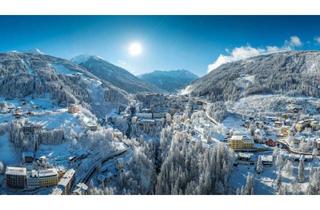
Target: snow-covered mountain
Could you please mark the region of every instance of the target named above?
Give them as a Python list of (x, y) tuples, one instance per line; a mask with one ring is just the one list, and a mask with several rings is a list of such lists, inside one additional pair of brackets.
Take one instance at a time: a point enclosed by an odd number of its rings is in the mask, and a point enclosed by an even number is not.
[(240, 98), (255, 94), (284, 94), (294, 96), (307, 96), (320, 97), (320, 51), (287, 51), (254, 57), (243, 60), (225, 64), (212, 71), (203, 77), (193, 82), (182, 92), (193, 94), (191, 95), (205, 97), (211, 101), (224, 100), (236, 100)]
[(91, 110), (98, 115), (102, 117), (106, 114), (122, 105), (128, 104), (128, 94), (124, 91), (103, 80), (101, 80), (82, 67), (67, 60), (47, 55), (36, 53), (25, 53), (11, 52), (9, 53), (0, 53), (0, 82), (1, 86), (0, 93), (1, 97), (16, 99), (20, 99), (29, 96), (34, 98), (43, 97), (49, 97), (55, 103), (59, 105), (65, 106), (76, 103)]
[(101, 79), (109, 82), (115, 86), (121, 88), (129, 93), (148, 92), (164, 92), (152, 84), (150, 84), (145, 82), (141, 80), (126, 70), (122, 68), (112, 64), (97, 56), (80, 55), (70, 60), (75, 63), (76, 63), (85, 68), (91, 73)]
[(153, 84), (160, 88), (169, 92), (173, 92), (183, 88), (187, 85), (194, 80), (195, 80), (199, 77), (189, 71), (185, 70), (160, 71), (158, 70), (150, 73), (143, 74), (139, 76), (139, 78), (151, 84)]

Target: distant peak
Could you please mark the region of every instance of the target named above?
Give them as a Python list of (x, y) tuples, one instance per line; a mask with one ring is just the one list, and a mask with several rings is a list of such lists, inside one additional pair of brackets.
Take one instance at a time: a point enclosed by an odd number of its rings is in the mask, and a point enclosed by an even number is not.
[(146, 75), (162, 74), (165, 75), (172, 75), (176, 74), (183, 75), (181, 74), (185, 75), (188, 75), (193, 77), (197, 77), (198, 79), (198, 76), (190, 71), (185, 69), (178, 69), (174, 70), (157, 70), (150, 72), (139, 75), (139, 77)]

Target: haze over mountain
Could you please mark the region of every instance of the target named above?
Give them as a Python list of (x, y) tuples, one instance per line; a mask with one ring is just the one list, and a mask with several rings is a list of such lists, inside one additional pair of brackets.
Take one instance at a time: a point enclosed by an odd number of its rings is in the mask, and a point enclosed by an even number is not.
[(174, 92), (185, 87), (187, 85), (192, 81), (198, 78), (198, 76), (194, 74), (187, 70), (182, 70), (162, 71), (157, 70), (150, 73), (143, 74), (138, 76), (141, 79), (160, 88), (169, 92)]
[(204, 97), (212, 101), (226, 100), (236, 100), (243, 97), (254, 94), (280, 94), (320, 97), (320, 51), (287, 51), (258, 56), (246, 59), (225, 64), (212, 71), (203, 77), (195, 81), (183, 91), (186, 93), (190, 93), (191, 95)]
[(110, 63), (97, 56), (80, 55), (70, 60), (75, 63), (76, 63), (85, 68), (94, 75), (101, 79), (109, 82), (115, 86), (121, 88), (129, 93), (148, 92), (164, 92), (152, 84), (150, 84), (145, 82), (141, 80), (126, 70)]

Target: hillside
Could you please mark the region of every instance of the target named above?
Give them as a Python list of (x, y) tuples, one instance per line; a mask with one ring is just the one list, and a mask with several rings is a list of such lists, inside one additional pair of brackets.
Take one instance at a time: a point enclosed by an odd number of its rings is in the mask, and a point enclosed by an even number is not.
[(67, 60), (37, 53), (21, 53), (14, 52), (10, 53), (0, 53), (0, 81), (1, 87), (0, 92), (0, 96), (10, 99), (21, 99), (28, 96), (35, 98), (49, 97), (52, 102), (61, 106), (67, 106), (74, 103), (79, 104), (89, 109), (101, 117), (118, 107), (128, 103), (128, 96), (126, 92), (105, 81), (100, 80), (96, 77), (88, 72), (83, 68)]
[(204, 97), (212, 101), (225, 100), (237, 100), (248, 95), (259, 94), (283, 94), (293, 96), (305, 96), (320, 97), (320, 51), (289, 51), (257, 56), (243, 60), (229, 63), (222, 65), (201, 78), (195, 81), (183, 91), (194, 96), (199, 96)]
[(128, 93), (149, 92), (163, 92), (160, 89), (152, 85), (141, 80), (126, 70), (110, 63), (97, 56), (91, 56), (81, 55), (72, 59), (72, 62), (76, 63), (85, 68), (91, 73), (101, 79), (111, 83), (111, 84), (128, 92)]

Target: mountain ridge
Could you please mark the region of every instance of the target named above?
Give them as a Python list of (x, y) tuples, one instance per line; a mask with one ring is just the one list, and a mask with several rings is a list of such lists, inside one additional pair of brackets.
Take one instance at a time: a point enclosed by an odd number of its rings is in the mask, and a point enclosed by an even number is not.
[(81, 66), (87, 69), (91, 73), (99, 78), (109, 82), (115, 86), (120, 88), (130, 93), (149, 92), (153, 92), (160, 93), (164, 91), (160, 89), (139, 79), (139, 78), (135, 76), (125, 69), (115, 65), (107, 61), (102, 58), (97, 56), (87, 55), (81, 55), (76, 57), (70, 60), (76, 63)]
[(169, 92), (175, 92), (183, 88), (187, 85), (192, 81), (198, 78), (198, 76), (187, 70), (183, 69), (177, 69), (179, 70), (174, 70), (166, 71), (156, 70), (152, 72), (139, 75), (138, 77), (143, 80), (150, 83), (155, 85), (162, 89), (163, 89)]

